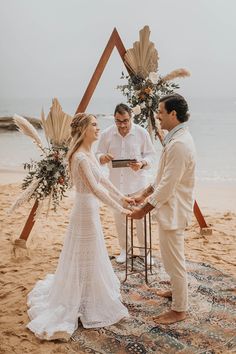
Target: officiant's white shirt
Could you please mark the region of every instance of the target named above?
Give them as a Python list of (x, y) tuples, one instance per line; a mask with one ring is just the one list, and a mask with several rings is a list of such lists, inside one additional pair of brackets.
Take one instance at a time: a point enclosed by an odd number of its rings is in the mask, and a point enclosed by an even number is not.
[(148, 132), (143, 128), (136, 124), (132, 123), (130, 131), (125, 137), (121, 136), (115, 124), (113, 125), (102, 132), (98, 145), (96, 155), (99, 161), (101, 155), (109, 153), (116, 159), (137, 159), (137, 161), (144, 160), (148, 164), (144, 168), (134, 172), (130, 167), (122, 168), (112, 168), (111, 162), (107, 164), (109, 171), (109, 177), (112, 183), (124, 194), (132, 194), (146, 187), (150, 182), (150, 170), (155, 158), (155, 151)]

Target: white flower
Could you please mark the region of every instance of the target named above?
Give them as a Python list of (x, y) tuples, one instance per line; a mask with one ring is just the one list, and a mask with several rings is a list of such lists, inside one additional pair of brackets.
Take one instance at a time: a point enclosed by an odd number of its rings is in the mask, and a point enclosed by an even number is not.
[(127, 88), (126, 89), (125, 87), (124, 92), (126, 95), (129, 91), (129, 89)]
[(141, 110), (142, 109), (146, 107), (146, 103), (144, 102), (143, 101), (140, 105)]
[(139, 115), (141, 113), (141, 109), (139, 105), (135, 105), (137, 106), (133, 107), (132, 112), (133, 110), (134, 115)]
[(157, 84), (158, 82), (158, 74), (155, 72), (150, 72), (149, 75), (149, 77), (148, 77), (150, 81), (154, 84)]

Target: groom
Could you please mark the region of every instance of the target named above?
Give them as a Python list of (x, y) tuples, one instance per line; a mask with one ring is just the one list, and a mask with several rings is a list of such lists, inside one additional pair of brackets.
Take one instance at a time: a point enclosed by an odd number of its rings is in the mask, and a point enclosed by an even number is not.
[(172, 298), (172, 303), (171, 310), (161, 314), (153, 319), (155, 322), (161, 324), (171, 324), (185, 319), (188, 307), (188, 285), (184, 251), (184, 230), (191, 219), (193, 206), (193, 193), (195, 169), (195, 149), (192, 137), (189, 132), (185, 122), (189, 120), (188, 106), (186, 101), (181, 95), (173, 94), (160, 99), (157, 116), (160, 122), (161, 128), (169, 131), (163, 142), (163, 149), (159, 164), (155, 183), (147, 188), (139, 195), (137, 195), (135, 199), (137, 203), (146, 202), (140, 209), (136, 209), (130, 216), (134, 219), (140, 219), (147, 213), (155, 208), (155, 212), (157, 217), (159, 228), (159, 239), (161, 255), (165, 270), (170, 277), (171, 287), (171, 291), (157, 292), (157, 295), (168, 298)]

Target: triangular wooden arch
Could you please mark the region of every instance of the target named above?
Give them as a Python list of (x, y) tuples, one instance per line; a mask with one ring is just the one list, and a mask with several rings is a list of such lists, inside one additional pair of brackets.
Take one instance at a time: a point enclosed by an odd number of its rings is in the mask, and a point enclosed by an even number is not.
[[(77, 108), (75, 113), (85, 112), (87, 107), (94, 92), (101, 76), (109, 59), (114, 47), (116, 47), (125, 66), (128, 72), (130, 73), (130, 71), (127, 67), (125, 63), (124, 58), (126, 50), (116, 28), (115, 27), (110, 37), (101, 57), (88, 85), (84, 94)], [(38, 201), (36, 200), (32, 208), (25, 225), (20, 236), (19, 240), (27, 240), (35, 222), (34, 217), (38, 207)], [(194, 207), (194, 214), (198, 222), (201, 229), (207, 228), (208, 227), (199, 207), (195, 200)]]
[[(122, 41), (116, 28), (115, 27), (110, 37), (102, 55), (94, 72), (89, 83), (85, 92), (77, 108), (76, 113), (81, 112), (85, 112), (88, 105), (97, 85), (102, 74), (109, 59), (114, 47), (116, 47), (125, 66), (128, 72), (130, 73), (129, 69), (126, 65), (124, 59), (125, 54), (126, 50)], [(194, 207), (194, 213), (197, 220), (199, 224), (200, 228), (207, 228), (207, 225), (198, 205), (195, 200)]]
[(126, 50), (122, 41), (115, 27), (110, 37), (101, 57), (93, 74), (85, 92), (77, 108), (76, 113), (81, 112), (85, 112), (91, 98), (99, 81), (102, 74), (109, 59), (114, 48), (115, 47), (116, 47), (125, 66), (128, 72), (130, 72), (126, 65), (124, 61), (124, 57), (126, 52)]

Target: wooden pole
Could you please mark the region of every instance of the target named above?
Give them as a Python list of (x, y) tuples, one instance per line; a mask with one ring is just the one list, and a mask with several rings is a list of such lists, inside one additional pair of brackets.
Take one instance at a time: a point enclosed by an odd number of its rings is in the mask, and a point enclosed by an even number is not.
[(194, 212), (194, 214), (198, 222), (201, 229), (208, 228), (208, 225), (207, 225), (205, 220), (197, 203), (195, 199), (193, 210)]
[(24, 240), (26, 242), (31, 231), (35, 223), (35, 216), (38, 206), (38, 201), (36, 200), (32, 208), (27, 220), (19, 238), (20, 240)]
[(91, 98), (98, 83), (107, 63), (114, 48), (116, 46), (117, 49), (120, 55), (123, 62), (124, 62), (124, 56), (126, 52), (126, 50), (120, 37), (116, 29), (115, 27), (110, 37), (101, 57), (93, 74), (85, 92), (82, 98), (80, 103), (77, 108), (76, 113), (83, 112), (85, 112)]

